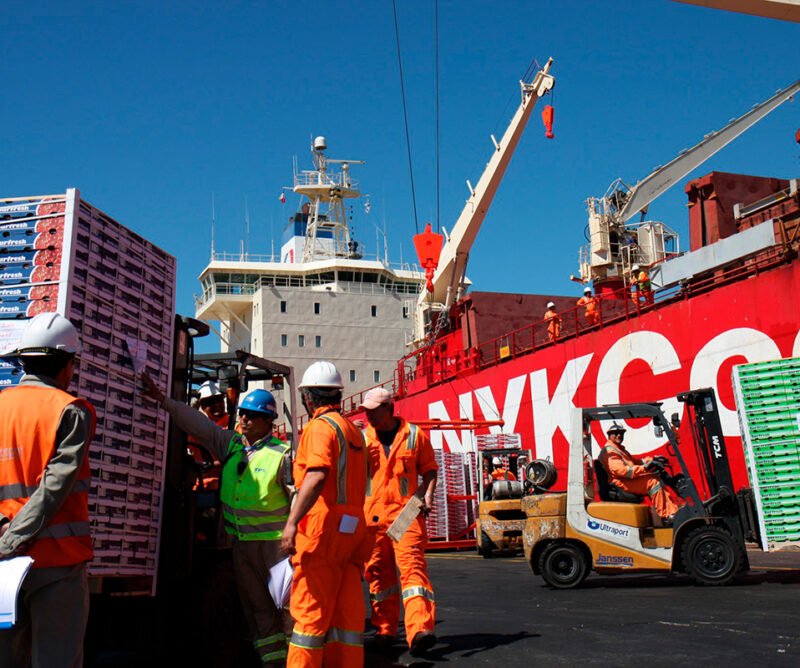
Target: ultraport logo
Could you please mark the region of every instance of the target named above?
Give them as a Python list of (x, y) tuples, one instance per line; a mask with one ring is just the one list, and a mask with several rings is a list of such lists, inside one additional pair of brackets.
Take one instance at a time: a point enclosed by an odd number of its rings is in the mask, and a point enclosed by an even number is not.
[(630, 533), (630, 529), (621, 529), (602, 522), (593, 521), (588, 519), (587, 524), (589, 530), (605, 533), (618, 537), (628, 537)]

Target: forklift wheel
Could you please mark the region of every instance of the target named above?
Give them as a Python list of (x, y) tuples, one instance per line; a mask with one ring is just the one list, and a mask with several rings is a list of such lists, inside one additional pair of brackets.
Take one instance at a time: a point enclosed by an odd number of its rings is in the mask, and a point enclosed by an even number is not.
[(742, 561), (742, 553), (732, 536), (724, 529), (718, 526), (703, 526), (695, 529), (689, 534), (683, 544), (682, 557), (687, 572), (699, 585), (724, 585), (729, 583), (741, 569)]
[(556, 588), (565, 589), (576, 587), (583, 582), (589, 571), (589, 563), (583, 550), (576, 544), (560, 541), (549, 544), (540, 555), (538, 566), (544, 580), (550, 585)]
[(481, 530), (480, 545), (478, 549), (479, 554), (486, 559), (493, 557), (493, 552), (495, 548), (494, 544), (484, 531)]

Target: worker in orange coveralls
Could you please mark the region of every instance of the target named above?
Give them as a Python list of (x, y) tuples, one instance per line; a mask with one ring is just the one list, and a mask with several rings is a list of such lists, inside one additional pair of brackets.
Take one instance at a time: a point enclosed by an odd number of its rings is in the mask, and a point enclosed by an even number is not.
[[(189, 454), (200, 468), (201, 472), (194, 490), (214, 491), (219, 489), (219, 479), (221, 472), (221, 465), (195, 437), (189, 435), (187, 442), (187, 449)], [(199, 388), (199, 410), (203, 413), (215, 424), (224, 430), (228, 428), (230, 418), (226, 410), (225, 396), (219, 389), (216, 383), (212, 381), (205, 381)]]
[(553, 342), (559, 338), (561, 326), (561, 318), (555, 310), (555, 305), (552, 301), (547, 304), (547, 310), (544, 316), (544, 319), (547, 324), (548, 341)]
[(503, 480), (516, 481), (517, 479), (514, 473), (503, 466), (502, 460), (498, 457), (493, 457), (492, 462), (492, 467), (491, 476), (492, 480)]
[(595, 325), (599, 320), (599, 314), (597, 308), (597, 298), (592, 295), (592, 290), (589, 286), (584, 289), (584, 296), (577, 300), (577, 306), (579, 307), (583, 306), (585, 309), (584, 316), (589, 326)]
[(645, 305), (652, 305), (654, 302), (654, 295), (648, 273), (637, 265), (633, 265), (631, 272), (631, 284), (636, 286), (636, 300)]
[(622, 444), (626, 428), (614, 422), (607, 431), (608, 439), (600, 454), (599, 459), (609, 476), (609, 482), (628, 492), (649, 496), (659, 516), (667, 523), (671, 523), (678, 508), (663, 485), (657, 473), (652, 472), (648, 466), (650, 458), (643, 458), (632, 456)]
[(364, 664), (363, 635), (365, 608), (361, 585), (361, 575), (372, 546), (372, 536), (367, 528), (363, 513), (367, 480), (367, 453), (362, 434), (356, 426), (341, 416), (339, 410), (343, 385), (340, 374), (331, 362), (319, 361), (308, 367), (299, 386), (303, 403), (311, 419), (303, 431), (294, 466), (294, 478), (298, 487), (298, 493), (282, 534), (282, 547), (292, 558), (294, 570), (291, 595), (290, 611), (295, 622), (286, 662), (289, 668), (307, 667), (349, 668)]
[[(370, 479), (365, 509), (366, 521), (377, 528), (375, 544), (364, 574), (369, 586), (372, 611), (371, 621), (377, 629), (374, 645), (377, 650), (388, 649), (396, 639), (402, 597), (406, 639), (412, 656), (420, 656), (436, 644), (434, 591), (428, 575), (424, 553), (427, 545), (425, 518), (432, 506), (438, 470), (430, 440), (420, 428), (395, 415), (392, 395), (384, 388), (374, 388), (367, 393), (360, 407), (365, 409), (369, 424), (366, 435), (370, 466)], [(387, 534), (387, 530), (414, 495), (424, 502), (422, 510), (397, 544)]]

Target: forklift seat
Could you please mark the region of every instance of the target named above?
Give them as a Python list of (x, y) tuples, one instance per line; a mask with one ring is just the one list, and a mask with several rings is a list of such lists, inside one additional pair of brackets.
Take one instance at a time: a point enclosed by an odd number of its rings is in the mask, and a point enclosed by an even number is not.
[(631, 493), (623, 490), (609, 481), (607, 472), (603, 466), (599, 459), (594, 461), (594, 469), (597, 482), (598, 493), (602, 501), (629, 503), (642, 504), (644, 499), (643, 496)]

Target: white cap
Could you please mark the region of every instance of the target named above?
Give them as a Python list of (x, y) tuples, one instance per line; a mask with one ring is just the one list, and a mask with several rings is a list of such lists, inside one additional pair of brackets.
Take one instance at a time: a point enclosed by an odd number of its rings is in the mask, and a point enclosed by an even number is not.
[(200, 400), (206, 399), (217, 396), (222, 396), (222, 393), (219, 389), (217, 384), (213, 381), (209, 380), (201, 384), (198, 392)]
[(333, 363), (326, 361), (313, 362), (306, 370), (299, 386), (300, 389), (308, 387), (343, 389), (343, 384), (342, 379), (340, 374)]
[(552, 301), (547, 304), (547, 308), (555, 308), (555, 305)]
[(39, 313), (30, 320), (23, 332), (17, 348), (5, 354), (9, 356), (43, 356), (61, 352), (71, 354), (79, 353), (81, 349), (81, 342), (76, 328), (68, 319), (55, 312)]
[(361, 402), (360, 407), (368, 410), (372, 410), (382, 405), (388, 405), (394, 402), (390, 392), (383, 388), (378, 387), (372, 389), (367, 392), (362, 403)]
[(589, 294), (592, 292), (592, 288), (587, 286), (584, 290), (584, 294)]
[(632, 267), (632, 271), (639, 271), (640, 269), (639, 265), (638, 264), (634, 264)]
[(498, 457), (493, 457), (492, 462), (493, 466), (497, 467), (502, 465), (502, 462), (500, 458)]

